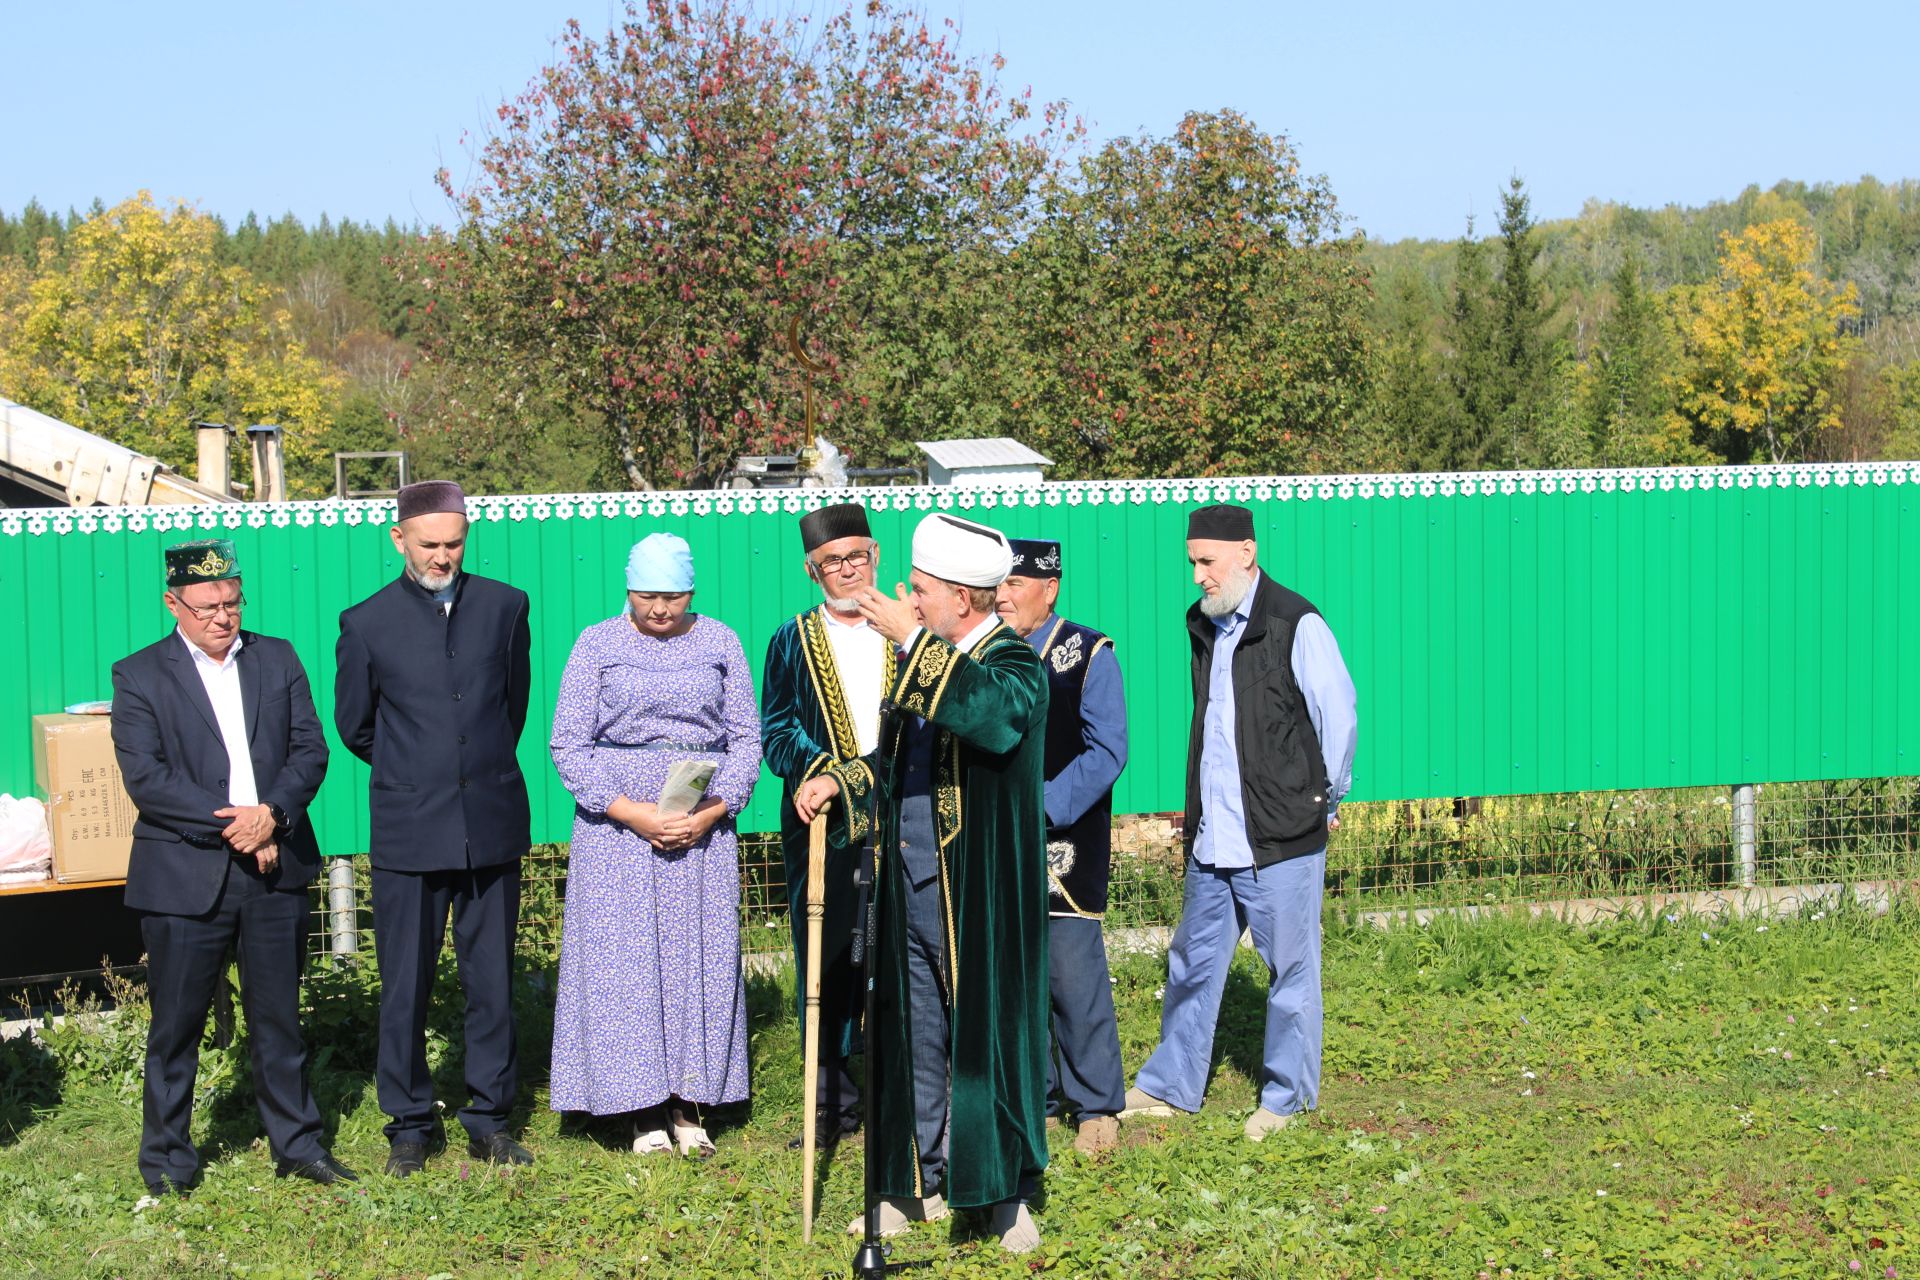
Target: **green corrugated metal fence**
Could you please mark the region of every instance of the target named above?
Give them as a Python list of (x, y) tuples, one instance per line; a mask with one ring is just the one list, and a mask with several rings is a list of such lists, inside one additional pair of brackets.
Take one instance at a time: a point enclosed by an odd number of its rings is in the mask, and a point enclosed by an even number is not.
[[(1408, 798), (1907, 775), (1920, 770), (1920, 463), (1765, 468), (1055, 484), (1002, 494), (943, 489), (861, 490), (882, 548), (882, 584), (904, 578), (911, 529), (926, 509), (949, 505), (1019, 536), (1056, 537), (1065, 544), (1064, 612), (1113, 635), (1127, 680), (1132, 756), (1115, 801), (1122, 813), (1179, 809), (1190, 704), (1184, 611), (1194, 595), (1182, 545), (1186, 511), (1206, 501), (1243, 501), (1257, 512), (1262, 567), (1318, 604), (1341, 643), (1359, 689), (1362, 721), (1355, 799)], [(323, 720), (330, 720), (337, 613), (391, 579), (400, 564), (387, 536), (391, 503), (317, 503), (272, 507), (0, 513), (0, 596), (14, 617), (0, 699), (0, 791), (31, 790), (29, 716), (109, 693), (109, 664), (163, 633), (161, 547), (184, 537), (233, 536), (245, 567), (250, 628), (291, 638), (307, 663)], [(695, 606), (738, 630), (756, 669), (773, 628), (818, 597), (800, 570), (797, 513), (838, 495), (786, 492), (475, 499), (468, 568), (524, 587), (533, 596), (534, 705), (520, 755), (533, 786), (536, 840), (566, 839), (572, 810), (544, 751), (560, 669), (579, 630), (619, 610), (626, 548), (650, 530), (679, 531), (693, 544), (699, 583)], [(314, 813), (324, 849), (342, 854), (366, 847), (365, 767), (338, 749)], [(745, 827), (773, 826), (779, 790), (769, 778), (756, 793)]]

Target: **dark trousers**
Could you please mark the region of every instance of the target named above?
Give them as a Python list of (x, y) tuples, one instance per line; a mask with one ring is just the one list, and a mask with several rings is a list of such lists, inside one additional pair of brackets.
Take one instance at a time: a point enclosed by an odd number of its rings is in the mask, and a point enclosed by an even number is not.
[(425, 1030), (438, 960), (450, 909), (460, 981), (465, 1000), (465, 1082), (471, 1099), (458, 1115), (469, 1136), (480, 1140), (506, 1127), (517, 1088), (517, 1053), (511, 991), (521, 872), (518, 862), (495, 867), (416, 873), (374, 869), (372, 875), (374, 939), (381, 984), (377, 1088), (380, 1107), (391, 1118), (384, 1130), (390, 1142), (430, 1140), (434, 1121), (432, 1084), (426, 1056)]
[(1116, 1115), (1124, 1106), (1125, 1087), (1107, 957), (1100, 920), (1056, 915), (1049, 920), (1049, 953), (1053, 1048), (1049, 1061), (1048, 1112), (1055, 1115), (1064, 1110), (1079, 1119)]
[(198, 916), (147, 913), (141, 916), (151, 1010), (143, 1092), (143, 1127), (138, 1164), (149, 1186), (164, 1178), (180, 1186), (193, 1182), (201, 1165), (190, 1134), (198, 1051), (217, 984), (223, 980), (228, 949), (236, 940), (241, 992), (254, 1087), (260, 1117), (275, 1158), (308, 1161), (323, 1156), (321, 1119), (312, 1096), (299, 1015), (299, 987), (304, 963), (310, 908), (306, 890), (270, 891), (250, 863), (232, 858), (214, 908)]
[(941, 883), (937, 877), (916, 887), (909, 875), (906, 886), (907, 920), (907, 973), (915, 1121), (923, 1194), (932, 1195), (943, 1183), (947, 1157), (947, 1136), (950, 1104), (949, 1053), (950, 1015), (947, 1006), (944, 975), (946, 962), (945, 921), (941, 903)]

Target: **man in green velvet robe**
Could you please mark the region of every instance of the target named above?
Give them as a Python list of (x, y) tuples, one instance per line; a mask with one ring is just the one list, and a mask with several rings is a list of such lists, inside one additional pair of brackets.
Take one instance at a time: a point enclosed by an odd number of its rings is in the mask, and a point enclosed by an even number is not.
[[(761, 706), (763, 755), (768, 767), (785, 784), (780, 831), (797, 969), (796, 1006), (804, 1019), (808, 829), (791, 808), (796, 789), (833, 763), (856, 759), (877, 749), (881, 702), (895, 679), (896, 649), (861, 614), (856, 594), (873, 588), (879, 555), (863, 506), (843, 502), (808, 513), (799, 522), (806, 574), (822, 589), (823, 603), (783, 623), (770, 640), (763, 670)], [(847, 1064), (862, 1003), (862, 988), (850, 954), (856, 914), (855, 868), (865, 850), (850, 847), (829, 849), (823, 893), (821, 1020), (817, 1131), (829, 1142), (857, 1128), (859, 1090)]]
[(994, 588), (1007, 574), (1012, 559), (1004, 534), (982, 525), (938, 512), (922, 521), (914, 534), (911, 586), (892, 599), (871, 588), (860, 595), (863, 616), (904, 651), (888, 697), (895, 709), (876, 753), (832, 764), (798, 788), (793, 805), (802, 822), (826, 807), (835, 845), (858, 845), (878, 823), (880, 934), (874, 964), (878, 1017), (866, 1037), (879, 1095), (868, 1100), (868, 1138), (879, 1160), (880, 1226), (884, 1235), (945, 1216), (948, 1207), (990, 1209), (989, 1227), (1008, 1249), (1024, 1253), (1040, 1241), (1028, 1208), (1047, 1158), (1044, 1124), (1049, 1040), (1048, 895), (1042, 798), (1048, 683), (1033, 648), (994, 614)]

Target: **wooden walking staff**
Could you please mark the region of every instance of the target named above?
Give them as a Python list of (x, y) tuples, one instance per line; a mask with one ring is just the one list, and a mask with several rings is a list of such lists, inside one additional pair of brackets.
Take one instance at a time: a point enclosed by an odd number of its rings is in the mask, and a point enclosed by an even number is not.
[(810, 825), (806, 901), (806, 961), (804, 978), (803, 1059), (804, 1084), (803, 1155), (803, 1241), (810, 1242), (814, 1216), (821, 989), (821, 952), (825, 905), (826, 816), (822, 813), (815, 816)]

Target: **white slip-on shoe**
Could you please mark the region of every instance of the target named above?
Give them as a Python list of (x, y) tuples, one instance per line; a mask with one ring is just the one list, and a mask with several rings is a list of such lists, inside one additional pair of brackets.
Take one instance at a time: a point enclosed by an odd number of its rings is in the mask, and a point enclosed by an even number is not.
[[(904, 1233), (919, 1223), (940, 1221), (948, 1216), (949, 1210), (943, 1196), (937, 1194), (923, 1199), (908, 1197), (883, 1197), (878, 1204), (878, 1234), (882, 1237), (893, 1237)], [(849, 1225), (847, 1234), (860, 1237), (865, 1231), (865, 1214), (854, 1218)]]
[(1137, 1086), (1128, 1087), (1123, 1108), (1119, 1114), (1119, 1119), (1135, 1116), (1169, 1117), (1181, 1112), (1170, 1104), (1145, 1092)]
[(680, 1109), (674, 1108), (670, 1114), (670, 1124), (673, 1140), (681, 1155), (704, 1160), (714, 1155), (717, 1149), (702, 1125), (688, 1120)]
[(1262, 1141), (1265, 1137), (1286, 1127), (1293, 1120), (1293, 1115), (1281, 1115), (1260, 1107), (1253, 1112), (1245, 1123), (1244, 1134), (1248, 1140), (1257, 1143)]
[(1041, 1239), (1028, 1207), (1023, 1200), (999, 1203), (993, 1207), (990, 1219), (990, 1229), (999, 1239), (1004, 1248), (1015, 1254), (1025, 1254), (1038, 1247)]

